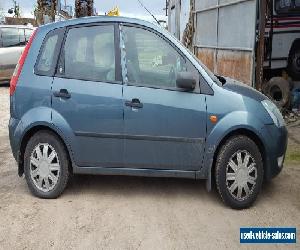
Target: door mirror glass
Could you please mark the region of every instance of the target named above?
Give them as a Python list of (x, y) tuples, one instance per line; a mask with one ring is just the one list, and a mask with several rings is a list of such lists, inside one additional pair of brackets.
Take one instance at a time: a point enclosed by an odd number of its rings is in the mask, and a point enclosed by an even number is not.
[(188, 90), (194, 90), (196, 85), (196, 79), (194, 78), (194, 74), (193, 74), (190, 72), (178, 72), (177, 75), (176, 84), (178, 88)]

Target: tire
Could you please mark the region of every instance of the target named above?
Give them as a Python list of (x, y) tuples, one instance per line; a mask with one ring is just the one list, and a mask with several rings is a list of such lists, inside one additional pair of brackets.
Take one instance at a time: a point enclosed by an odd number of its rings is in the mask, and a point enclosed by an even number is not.
[(282, 108), (289, 104), (290, 98), (290, 86), (289, 82), (285, 79), (281, 77), (273, 77), (267, 82), (265, 87), (264, 88), (264, 93), (278, 106)]
[[(224, 203), (234, 209), (244, 209), (250, 207), (256, 199), (261, 189), (263, 178), (263, 161), (259, 150), (256, 143), (246, 136), (240, 135), (229, 138), (221, 148), (217, 156), (215, 167), (215, 177), (217, 189)], [(238, 156), (240, 154), (243, 164), (248, 154), (250, 156), (247, 168), (242, 164), (238, 164)], [(238, 167), (235, 172), (231, 166)], [(246, 192), (246, 184), (248, 187), (248, 196)], [(241, 195), (239, 195), (239, 190), (241, 190)], [(253, 184), (253, 179), (256, 182)], [(249, 171), (253, 168), (252, 172)], [(239, 185), (235, 187), (238, 183)], [(229, 190), (232, 189), (232, 192)]]
[(295, 80), (300, 80), (300, 49), (298, 48), (293, 48), (291, 52), (289, 57), (288, 64), (288, 71), (291, 77)]
[(61, 140), (53, 133), (49, 131), (39, 131), (31, 137), (26, 147), (24, 157), (24, 171), (27, 184), (32, 194), (40, 198), (52, 199), (59, 197), (66, 187), (69, 179), (70, 173), (69, 169), (70, 163), (65, 147)]

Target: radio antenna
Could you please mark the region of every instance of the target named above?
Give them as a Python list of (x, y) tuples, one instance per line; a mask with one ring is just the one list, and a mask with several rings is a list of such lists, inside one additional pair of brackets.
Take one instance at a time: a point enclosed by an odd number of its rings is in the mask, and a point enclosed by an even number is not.
[(140, 4), (153, 18), (160, 26), (160, 23), (156, 18), (150, 11), (151, 10), (148, 10), (140, 0), (137, 0)]

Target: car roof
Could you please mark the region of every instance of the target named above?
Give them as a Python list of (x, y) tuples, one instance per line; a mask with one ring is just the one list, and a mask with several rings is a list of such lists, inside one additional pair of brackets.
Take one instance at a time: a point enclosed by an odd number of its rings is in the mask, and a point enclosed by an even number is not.
[(29, 29), (33, 29), (36, 27), (24, 25), (0, 25), (0, 28), (24, 28)]
[(99, 15), (101, 16), (84, 17), (71, 19), (52, 23), (50, 23), (39, 27), (42, 29), (52, 30), (53, 29), (63, 27), (76, 25), (83, 24), (95, 23), (108, 22), (115, 22), (126, 23), (137, 24), (154, 28), (161, 27), (147, 21), (142, 20), (134, 18), (122, 17), (111, 16), (107, 16)]

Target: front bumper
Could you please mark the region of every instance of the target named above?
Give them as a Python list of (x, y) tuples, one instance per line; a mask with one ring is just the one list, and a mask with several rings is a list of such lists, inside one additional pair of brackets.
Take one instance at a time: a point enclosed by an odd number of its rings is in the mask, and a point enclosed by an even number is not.
[(288, 140), (288, 132), (286, 127), (282, 127), (278, 128), (277, 126), (273, 125), (266, 125), (263, 129), (263, 135), (265, 143), (265, 170), (265, 179), (269, 180), (278, 175), (281, 171), (283, 167)]

